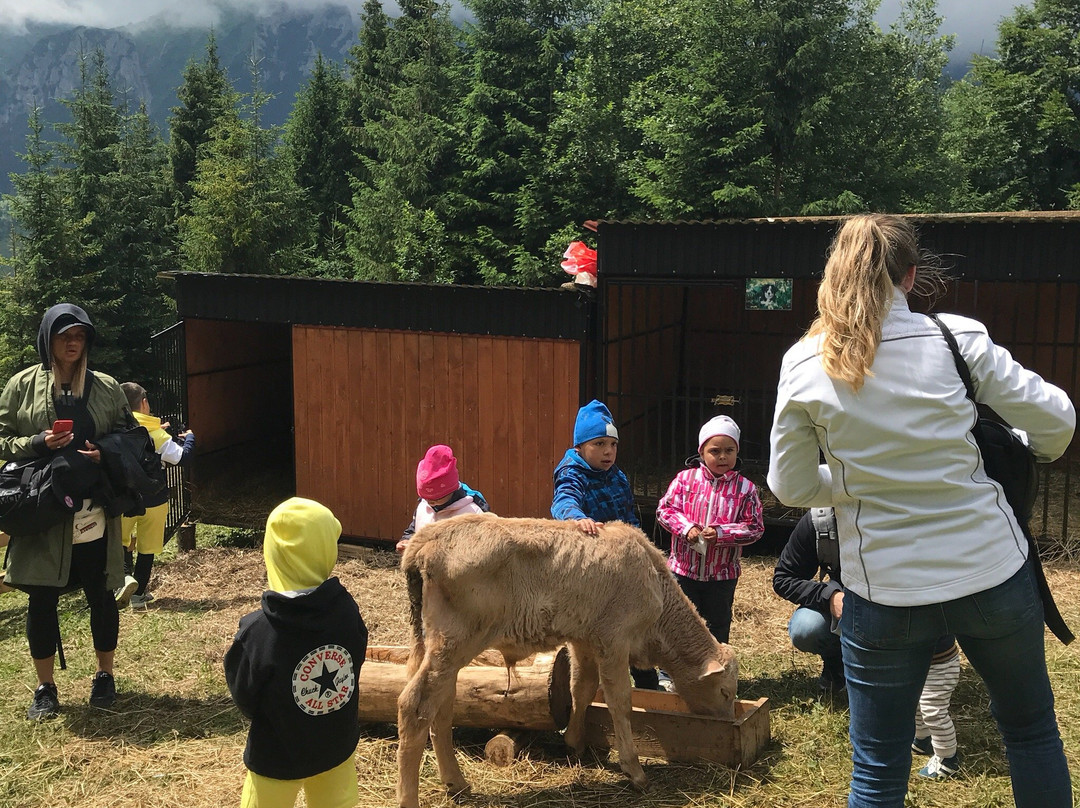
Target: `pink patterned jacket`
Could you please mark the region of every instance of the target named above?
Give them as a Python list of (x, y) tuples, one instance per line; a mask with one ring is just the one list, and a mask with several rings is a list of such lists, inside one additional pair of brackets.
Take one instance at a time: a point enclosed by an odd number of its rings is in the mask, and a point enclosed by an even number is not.
[[(673, 535), (668, 567), (676, 574), (697, 580), (731, 580), (740, 576), (742, 547), (758, 540), (764, 533), (762, 506), (755, 484), (732, 469), (717, 479), (704, 465), (679, 472), (657, 506), (657, 521)], [(694, 525), (701, 527), (715, 526), (719, 537), (702, 556), (685, 537)]]

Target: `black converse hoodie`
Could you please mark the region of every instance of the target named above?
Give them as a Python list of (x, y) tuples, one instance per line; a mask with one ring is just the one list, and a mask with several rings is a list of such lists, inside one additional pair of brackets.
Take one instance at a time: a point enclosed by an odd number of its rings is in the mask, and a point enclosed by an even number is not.
[(354, 753), (359, 737), (357, 705), (359, 672), (367, 649), (367, 630), (355, 601), (336, 577), (329, 577), (336, 560), (340, 524), (328, 509), (313, 500), (293, 498), (279, 505), (268, 517), (263, 547), (270, 590), (263, 593), (261, 610), (244, 616), (225, 660), (226, 680), (237, 707), (252, 721), (243, 760), (251, 771), (266, 777), (287, 780), (307, 778), (338, 766)]

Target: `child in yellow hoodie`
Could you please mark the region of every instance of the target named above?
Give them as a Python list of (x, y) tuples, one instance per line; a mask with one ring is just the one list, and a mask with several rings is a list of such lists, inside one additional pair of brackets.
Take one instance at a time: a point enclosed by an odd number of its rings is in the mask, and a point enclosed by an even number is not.
[(294, 497), (277, 506), (268, 517), (263, 545), (269, 588), (262, 596), (262, 609), (244, 616), (224, 662), (227, 683), (239, 710), (252, 721), (243, 758), (248, 769), (240, 808), (291, 808), (303, 787), (309, 808), (346, 808), (358, 802), (357, 778), (353, 757), (359, 738), (358, 681), (367, 646), (367, 630), (354, 599), (331, 572), (336, 561), (340, 523), (326, 507), (312, 500)]
[(162, 461), (160, 480), (164, 484), (160, 493), (150, 500), (144, 501), (145, 515), (122, 518), (121, 533), (125, 543), (125, 571), (130, 573), (126, 577), (124, 586), (116, 591), (117, 606), (123, 607), (130, 601), (133, 606), (144, 606), (154, 598), (147, 590), (155, 555), (163, 551), (164, 535), (169, 509), (169, 493), (166, 481), (165, 464), (177, 465), (186, 461), (195, 449), (195, 435), (189, 429), (178, 436), (184, 443), (177, 443), (165, 429), (159, 417), (152, 416), (146, 390), (135, 382), (126, 382), (121, 385), (132, 413), (139, 425), (146, 428)]

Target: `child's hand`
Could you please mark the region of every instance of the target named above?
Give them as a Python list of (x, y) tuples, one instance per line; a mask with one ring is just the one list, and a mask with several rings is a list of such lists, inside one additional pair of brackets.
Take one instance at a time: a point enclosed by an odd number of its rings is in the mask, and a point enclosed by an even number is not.
[(588, 535), (596, 536), (599, 532), (599, 528), (604, 524), (601, 522), (597, 522), (588, 518), (575, 520), (575, 521), (580, 530), (581, 530)]
[(700, 533), (700, 538), (707, 543), (712, 543), (716, 541), (718, 537), (717, 529), (711, 526), (703, 529)]
[(397, 542), (395, 548), (395, 552), (399, 554), (403, 553), (408, 544), (409, 539), (402, 539)]

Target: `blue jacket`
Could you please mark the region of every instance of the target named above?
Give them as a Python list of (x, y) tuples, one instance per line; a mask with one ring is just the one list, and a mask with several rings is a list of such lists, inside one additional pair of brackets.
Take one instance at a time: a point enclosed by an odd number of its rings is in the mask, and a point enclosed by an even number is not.
[(593, 469), (573, 447), (567, 451), (554, 471), (554, 494), (551, 510), (553, 518), (563, 520), (590, 518), (599, 522), (619, 520), (636, 527), (641, 527), (637, 516), (632, 491), (626, 476), (616, 465), (605, 471)]

